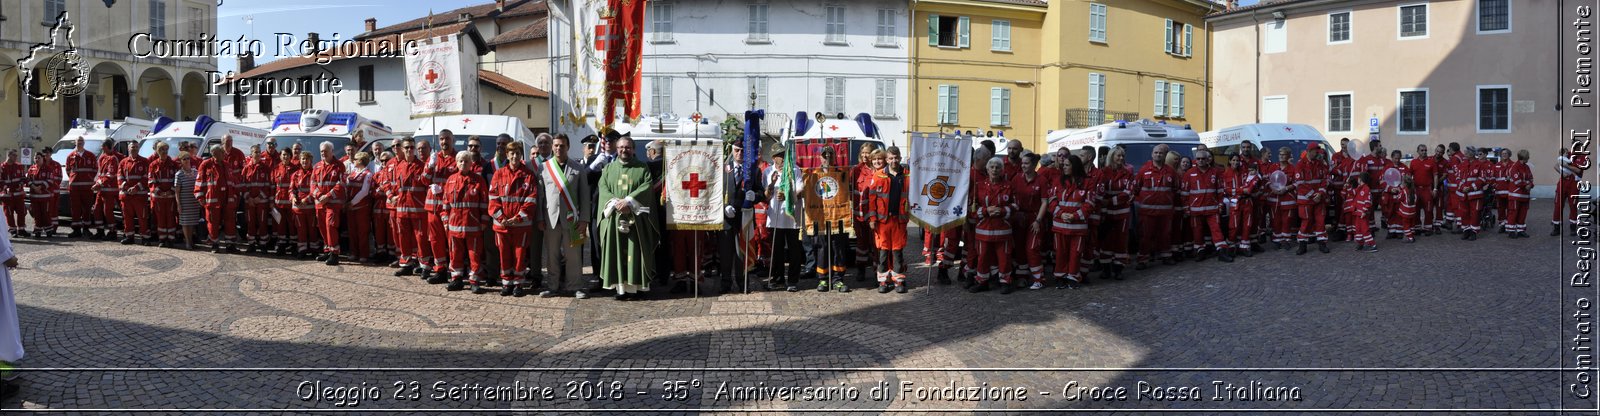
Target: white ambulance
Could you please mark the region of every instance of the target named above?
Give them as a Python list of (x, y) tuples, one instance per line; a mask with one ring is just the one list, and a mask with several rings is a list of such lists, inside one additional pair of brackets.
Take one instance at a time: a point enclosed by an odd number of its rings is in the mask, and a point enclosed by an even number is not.
[(786, 129), (779, 144), (794, 142), (795, 154), (789, 156), (795, 158), (795, 165), (800, 168), (808, 168), (816, 166), (818, 162), (814, 158), (813, 152), (805, 144), (828, 142), (839, 140), (847, 141), (848, 151), (847, 165), (853, 166), (860, 163), (861, 149), (865, 144), (872, 143), (879, 149), (885, 149), (887, 144), (869, 115), (862, 113), (857, 115), (856, 120), (833, 117), (825, 117), (819, 122), (814, 118), (801, 120), (797, 118), (806, 117), (805, 113), (799, 113), (792, 129)]
[(1137, 121), (1117, 121), (1083, 129), (1050, 131), (1047, 135), (1047, 151), (1053, 155), (1058, 149), (1065, 147), (1074, 152), (1085, 146), (1095, 147), (1098, 154), (1107, 154), (1112, 147), (1122, 147), (1125, 152), (1126, 163), (1136, 171), (1151, 158), (1152, 151), (1157, 145), (1166, 144), (1173, 151), (1177, 151), (1184, 155), (1189, 155), (1193, 148), (1200, 144), (1199, 135), (1189, 125), (1178, 125), (1146, 120)]
[(1327, 151), (1338, 151), (1318, 130), (1310, 125), (1286, 123), (1257, 123), (1229, 127), (1214, 131), (1200, 133), (1200, 141), (1208, 146), (1219, 162), (1225, 163), (1227, 154), (1237, 150), (1242, 143), (1248, 141), (1252, 143), (1259, 149), (1269, 152), (1274, 161), (1279, 148), (1286, 147), (1290, 150), (1292, 157), (1298, 157), (1309, 143), (1318, 143)]
[(282, 151), (290, 149), (294, 144), (300, 144), (303, 150), (312, 154), (313, 164), (321, 161), (320, 147), (322, 143), (332, 143), (335, 157), (345, 158), (345, 147), (353, 141), (353, 136), (358, 132), (362, 133), (364, 142), (389, 141), (395, 136), (391, 128), (376, 120), (369, 119), (353, 112), (329, 112), (315, 109), (280, 113), (275, 119), (267, 136), (275, 142), (278, 150)]
[[(525, 126), (521, 119), (512, 116), (475, 114), (430, 117), (421, 119), (412, 137), (419, 142), (427, 142), (434, 151), (439, 151), (438, 141), (439, 131), (450, 130), (454, 139), (452, 145), (456, 152), (467, 150), (467, 140), (474, 136), (478, 137), (483, 147), (479, 149), (480, 155), (485, 160), (492, 160), (495, 150), (495, 142), (499, 134), (509, 134), (514, 141), (523, 143), (525, 149), (531, 152), (535, 149), (535, 136), (530, 129)], [(572, 138), (573, 144), (569, 150), (569, 156), (581, 159), (581, 150), (576, 143), (580, 138)]]
[(199, 145), (200, 152), (204, 154), (211, 145), (222, 143), (222, 136), (232, 135), (235, 148), (247, 153), (251, 145), (263, 143), (268, 131), (238, 124), (219, 122), (206, 115), (202, 115), (193, 121), (174, 121), (165, 117), (158, 118), (152, 128), (152, 133), (141, 142), (138, 150), (139, 156), (152, 157), (155, 152), (155, 143), (162, 142), (169, 144), (167, 154), (175, 158), (179, 152), (179, 143), (190, 143)]
[(59, 163), (65, 163), (66, 157), (74, 150), (76, 138), (81, 137), (85, 138), (85, 149), (97, 155), (101, 155), (101, 147), (106, 139), (116, 139), (119, 152), (126, 154), (128, 149), (150, 134), (154, 123), (150, 120), (130, 118), (121, 121), (103, 120), (98, 121), (82, 119), (76, 120), (72, 129), (65, 133), (52, 147), (53, 151), (50, 157)]
[[(628, 124), (614, 124), (613, 129), (619, 134), (627, 134), (633, 141), (637, 160), (649, 160), (646, 156), (646, 147), (650, 142), (663, 139), (684, 139), (721, 140), (721, 132), (720, 125), (703, 118), (696, 119), (692, 117), (677, 117), (671, 114), (663, 114), (655, 116), (643, 116), (636, 123)], [(568, 156), (582, 158), (581, 154)]]

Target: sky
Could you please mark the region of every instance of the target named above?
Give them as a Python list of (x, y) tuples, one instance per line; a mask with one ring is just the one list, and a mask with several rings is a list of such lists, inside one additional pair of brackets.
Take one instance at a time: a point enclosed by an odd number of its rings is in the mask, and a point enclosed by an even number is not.
[[(332, 39), (335, 32), (342, 39), (349, 39), (364, 32), (364, 20), (369, 17), (376, 18), (378, 27), (426, 16), (430, 9), (437, 13), (443, 13), (461, 7), (492, 2), (492, 0), (351, 0), (346, 4), (321, 0), (224, 0), (217, 12), (218, 39), (236, 39), (242, 36), (261, 40), (267, 56), (256, 57), (256, 65), (278, 58), (274, 32), (290, 33), (302, 41), (308, 32), (317, 32), (322, 39)], [(231, 55), (218, 58), (218, 71), (237, 70), (236, 61)]]

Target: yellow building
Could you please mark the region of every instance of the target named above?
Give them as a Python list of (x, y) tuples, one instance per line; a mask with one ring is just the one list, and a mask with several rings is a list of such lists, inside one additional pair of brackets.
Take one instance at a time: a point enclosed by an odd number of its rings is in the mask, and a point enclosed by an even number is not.
[(1115, 120), (1147, 119), (1190, 125), (1199, 132), (1209, 129), (1206, 14), (1224, 7), (1208, 0), (1152, 0), (1130, 1), (1092, 0), (921, 0), (913, 2), (913, 24), (911, 128), (915, 131), (997, 131), (1033, 150), (1043, 149), (1048, 131), (1087, 127)]
[(1041, 31), (1047, 9), (1044, 1), (1024, 0), (921, 0), (913, 2), (911, 65), (911, 97), (908, 124), (911, 130), (922, 132), (945, 131), (995, 132), (1011, 139), (1029, 139), (1043, 136), (1033, 110), (1039, 97), (1039, 51), (1046, 43)]

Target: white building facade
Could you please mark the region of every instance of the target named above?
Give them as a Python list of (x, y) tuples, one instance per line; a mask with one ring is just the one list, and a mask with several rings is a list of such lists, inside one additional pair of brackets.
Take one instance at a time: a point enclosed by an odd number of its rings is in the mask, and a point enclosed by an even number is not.
[[(765, 109), (768, 115), (763, 129), (772, 134), (790, 124), (796, 112), (838, 114), (853, 118), (860, 113), (871, 114), (887, 140), (900, 145), (905, 144), (909, 77), (909, 3), (904, 1), (869, 0), (855, 1), (777, 1), (659, 0), (648, 3), (642, 61), (641, 114), (670, 114), (684, 118), (698, 111), (715, 123), (731, 114), (739, 118), (748, 109)], [(594, 30), (578, 19), (579, 37), (571, 33), (573, 10), (567, 0), (551, 1), (552, 115), (573, 114), (572, 99), (584, 100), (583, 86), (573, 95), (573, 85), (593, 76), (580, 74), (575, 80), (570, 67), (573, 38), (592, 46)], [(580, 106), (591, 122), (598, 116), (597, 106)]]

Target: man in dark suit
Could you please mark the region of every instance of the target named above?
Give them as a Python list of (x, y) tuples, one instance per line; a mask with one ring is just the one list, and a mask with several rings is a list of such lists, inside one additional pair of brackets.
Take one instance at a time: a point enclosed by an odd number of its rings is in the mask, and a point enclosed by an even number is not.
[[(743, 243), (742, 228), (742, 219), (745, 214), (746, 201), (758, 201), (762, 198), (756, 191), (745, 189), (743, 181), (745, 172), (742, 163), (742, 144), (736, 141), (733, 145), (724, 169), (725, 174), (723, 183), (726, 205), (724, 210), (725, 224), (718, 246), (719, 272), (722, 284), (721, 291), (726, 293), (738, 287), (743, 287), (745, 274), (745, 259), (738, 255), (738, 245)], [(748, 174), (761, 175), (757, 170)]]

